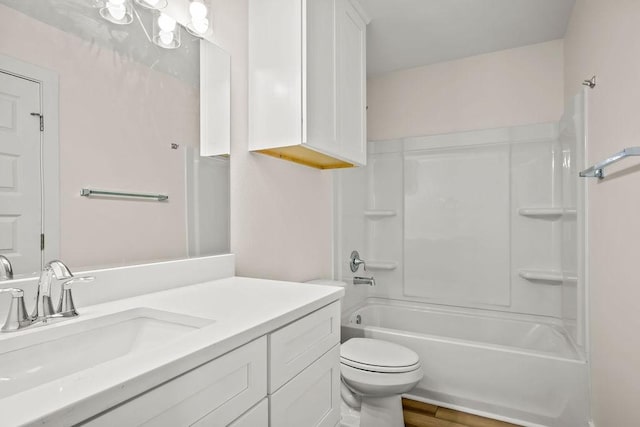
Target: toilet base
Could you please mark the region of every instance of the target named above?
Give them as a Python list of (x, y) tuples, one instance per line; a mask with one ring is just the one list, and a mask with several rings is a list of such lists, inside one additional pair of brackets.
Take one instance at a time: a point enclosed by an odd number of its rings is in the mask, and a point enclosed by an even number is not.
[(404, 427), (402, 403), (400, 394), (384, 397), (368, 397), (362, 399), (361, 414), (361, 422), (360, 427)]
[(343, 401), (341, 404), (341, 427), (404, 427), (402, 403), (400, 394), (386, 397), (369, 397), (363, 398), (360, 411), (352, 408)]
[(360, 410), (352, 408), (347, 404), (343, 401), (341, 401), (341, 412), (340, 427), (360, 427)]

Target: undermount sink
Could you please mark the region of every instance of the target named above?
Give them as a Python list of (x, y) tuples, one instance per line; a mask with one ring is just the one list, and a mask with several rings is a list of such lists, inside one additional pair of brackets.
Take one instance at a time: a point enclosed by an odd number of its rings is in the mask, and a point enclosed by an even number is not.
[(158, 310), (145, 308), (137, 308), (91, 319), (43, 327), (29, 334), (19, 335), (0, 341), (0, 399), (99, 365), (130, 354), (154, 348), (214, 322), (210, 320)]

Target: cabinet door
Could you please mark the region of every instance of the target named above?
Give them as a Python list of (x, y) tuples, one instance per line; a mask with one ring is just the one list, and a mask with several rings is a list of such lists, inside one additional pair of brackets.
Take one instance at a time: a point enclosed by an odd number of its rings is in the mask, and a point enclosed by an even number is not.
[(337, 45), (337, 59), (338, 133), (339, 144), (341, 152), (345, 158), (361, 165), (366, 165), (366, 25), (361, 17), (349, 0), (338, 0), (336, 7)]
[(334, 427), (340, 419), (340, 378), (339, 345), (336, 345), (310, 366), (299, 374), (274, 394), (270, 398), (270, 427)]
[(269, 394), (274, 392), (292, 378), (302, 371), (339, 342), (340, 338), (340, 302), (335, 302), (308, 315), (280, 329), (269, 336), (269, 363), (270, 375)]
[(202, 426), (225, 426), (245, 412), (266, 395), (267, 372), (266, 337), (262, 337), (143, 394), (80, 425), (96, 427), (126, 425), (164, 427), (195, 425)]
[(305, 87), (303, 94), (303, 140), (312, 147), (326, 154), (340, 156), (337, 135), (336, 101), (337, 97), (336, 74), (336, 26), (335, 22), (336, 4), (339, 0), (305, 0), (306, 8), (306, 40), (303, 53), (303, 83)]

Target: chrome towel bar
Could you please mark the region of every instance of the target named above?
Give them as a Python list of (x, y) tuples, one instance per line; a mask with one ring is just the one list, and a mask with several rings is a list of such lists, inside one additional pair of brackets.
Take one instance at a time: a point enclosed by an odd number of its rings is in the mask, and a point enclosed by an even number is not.
[(604, 168), (623, 159), (627, 157), (636, 156), (640, 156), (640, 147), (628, 147), (610, 157), (605, 160), (594, 165), (580, 172), (579, 175), (581, 177), (595, 177), (600, 179), (604, 179)]
[(127, 192), (112, 191), (91, 189), (83, 188), (81, 191), (81, 196), (89, 197), (90, 196), (102, 196), (125, 197), (137, 198), (150, 199), (160, 201), (165, 201), (169, 199), (168, 195)]

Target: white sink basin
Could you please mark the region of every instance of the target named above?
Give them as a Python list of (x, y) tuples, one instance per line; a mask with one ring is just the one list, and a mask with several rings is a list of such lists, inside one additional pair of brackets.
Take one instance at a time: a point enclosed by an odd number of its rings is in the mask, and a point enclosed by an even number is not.
[(28, 334), (20, 335), (0, 341), (0, 399), (136, 352), (144, 351), (159, 346), (213, 322), (210, 320), (157, 310), (144, 308), (138, 308), (84, 321), (77, 321), (42, 327)]

